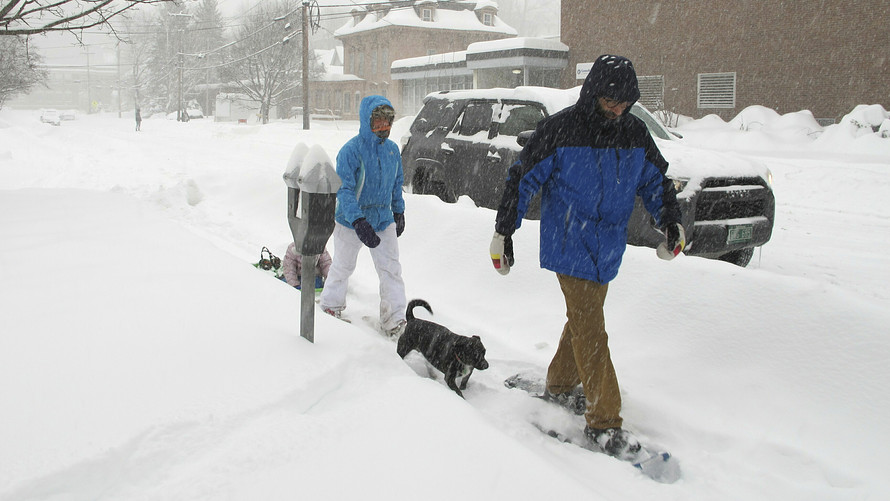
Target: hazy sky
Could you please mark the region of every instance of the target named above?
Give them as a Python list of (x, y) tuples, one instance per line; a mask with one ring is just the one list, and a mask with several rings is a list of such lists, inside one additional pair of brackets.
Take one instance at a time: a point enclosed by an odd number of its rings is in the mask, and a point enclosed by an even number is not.
[[(80, 46), (75, 35), (68, 33), (55, 33), (31, 37), (31, 42), (39, 51), (48, 65), (57, 65), (86, 67), (88, 63), (91, 67), (116, 66), (117, 40), (113, 36), (106, 34), (107, 30), (97, 30), (92, 32), (84, 32), (82, 40), (89, 47)], [(499, 0), (500, 15), (503, 20), (518, 30), (521, 36), (559, 35), (559, 10), (560, 0)], [(249, 7), (263, 0), (217, 0), (220, 10), (224, 16), (230, 19), (235, 17)], [(367, 0), (316, 0), (320, 6), (356, 3), (367, 3)], [(322, 31), (317, 37), (331, 37)], [(149, 11), (158, 7), (152, 6), (145, 6)], [(115, 26), (123, 25), (118, 21)], [(189, 0), (190, 4), (198, 0)]]

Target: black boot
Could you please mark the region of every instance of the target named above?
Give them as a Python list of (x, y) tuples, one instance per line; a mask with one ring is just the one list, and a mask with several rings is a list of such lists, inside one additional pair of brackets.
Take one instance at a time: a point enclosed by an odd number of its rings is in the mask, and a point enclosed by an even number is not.
[(587, 400), (581, 386), (577, 386), (574, 390), (565, 393), (555, 394), (545, 388), (544, 392), (541, 398), (546, 401), (554, 403), (563, 407), (571, 411), (577, 415), (582, 415), (586, 412), (587, 406)]
[(600, 429), (585, 427), (585, 434), (590, 441), (608, 455), (625, 460), (633, 459), (640, 450), (641, 445), (636, 437), (628, 431), (621, 428), (612, 428)]

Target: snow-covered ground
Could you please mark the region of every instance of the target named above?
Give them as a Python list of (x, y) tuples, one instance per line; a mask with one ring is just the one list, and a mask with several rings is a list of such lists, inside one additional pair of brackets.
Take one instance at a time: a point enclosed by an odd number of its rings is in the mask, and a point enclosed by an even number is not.
[[(489, 370), (475, 372), (462, 401), (415, 354), (401, 361), (393, 345), (360, 320), (351, 325), (317, 314), (314, 345), (299, 337), (299, 293), (251, 267), (263, 245), (282, 255), (289, 240), (283, 170), (295, 143), (321, 144), (331, 156), (357, 129), (357, 123), (314, 123), (311, 132), (292, 122), (262, 126), (147, 120), (136, 134), (131, 117), (84, 116), (56, 127), (38, 122), (36, 112), (0, 111), (0, 500), (510, 499), (705, 500), (884, 500), (890, 498), (888, 479), (890, 348), (890, 139), (856, 124), (887, 112), (867, 108), (852, 121), (821, 131), (802, 113), (779, 117), (759, 108), (729, 125), (712, 116), (682, 125), (686, 143), (757, 158), (773, 171), (777, 206), (774, 236), (745, 270), (717, 261), (682, 256), (671, 262), (659, 261), (652, 249), (630, 247), (606, 303), (611, 349), (624, 394), (625, 425), (647, 441), (667, 447), (680, 461), (684, 478), (672, 485), (655, 484), (624, 463), (557, 442), (533, 429), (530, 420), (568, 421), (562, 413), (501, 384), (504, 378), (521, 369), (545, 370), (564, 323), (563, 301), (554, 274), (538, 268), (536, 223), (528, 221), (515, 237), (517, 264), (507, 278), (492, 270), (487, 252), (495, 214), (464, 199), (451, 206), (427, 196), (407, 195), (407, 228), (400, 241), (408, 297), (428, 299), (438, 321), (463, 334), (480, 334), (488, 349)], [(377, 312), (377, 280), (366, 252), (350, 285), (348, 314), (355, 320)]]

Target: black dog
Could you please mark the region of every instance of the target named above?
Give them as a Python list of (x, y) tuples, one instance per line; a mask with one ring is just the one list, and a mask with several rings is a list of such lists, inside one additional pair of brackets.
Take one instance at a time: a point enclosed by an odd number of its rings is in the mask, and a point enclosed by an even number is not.
[[(486, 351), (479, 336), (466, 337), (454, 333), (445, 327), (435, 323), (415, 318), (412, 309), (417, 306), (422, 306), (432, 314), (431, 306), (425, 300), (415, 299), (409, 302), (406, 313), (407, 324), (404, 332), (398, 340), (397, 352), (402, 359), (412, 350), (420, 351), (429, 363), (444, 374), (447, 386), (463, 398), (461, 390), (465, 390), (468, 380), (474, 369), (485, 370), (490, 366), (485, 358)], [(462, 377), (459, 388), (455, 381)]]

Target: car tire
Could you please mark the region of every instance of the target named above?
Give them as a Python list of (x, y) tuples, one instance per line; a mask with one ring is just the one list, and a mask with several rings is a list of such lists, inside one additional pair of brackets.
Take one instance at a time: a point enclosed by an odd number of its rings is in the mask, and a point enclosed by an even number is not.
[(443, 181), (428, 178), (426, 173), (415, 175), (413, 182), (413, 191), (415, 194), (428, 195), (432, 195), (436, 196), (446, 203), (456, 203), (456, 198)]
[(750, 262), (753, 256), (754, 247), (750, 247), (730, 252), (719, 256), (719, 260), (731, 263), (741, 267), (746, 267)]

